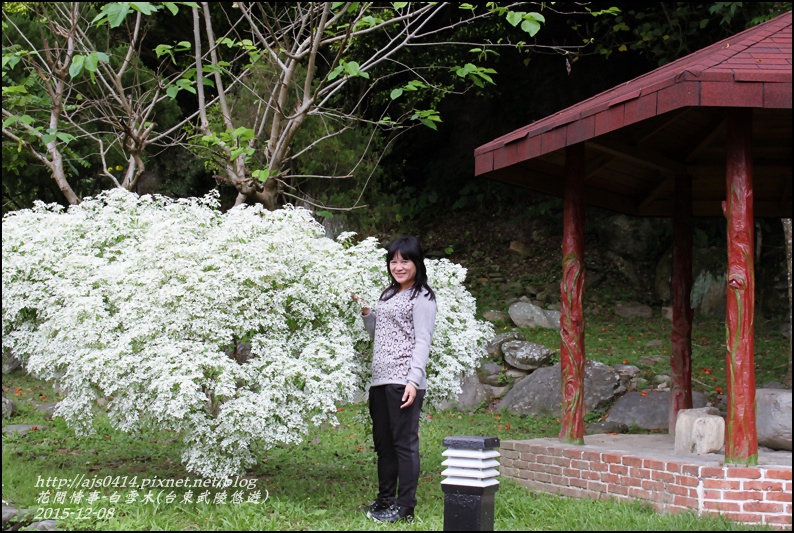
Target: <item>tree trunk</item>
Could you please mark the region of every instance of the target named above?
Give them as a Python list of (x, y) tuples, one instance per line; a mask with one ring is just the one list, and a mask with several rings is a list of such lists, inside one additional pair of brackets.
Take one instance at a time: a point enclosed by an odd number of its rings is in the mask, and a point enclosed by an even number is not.
[[(789, 310), (789, 324), (791, 324), (792, 316), (792, 225), (792, 221), (789, 217), (788, 219), (782, 219), (784, 233), (786, 252), (787, 265), (788, 283)], [(788, 368), (785, 380), (785, 385), (788, 389), (792, 389), (792, 339), (790, 333), (790, 348), (788, 360)]]
[(584, 397), (585, 351), (584, 339), (585, 325), (582, 306), (585, 276), (584, 243), (584, 214), (583, 181), (585, 156), (583, 142), (566, 148), (566, 165), (564, 198), (563, 265), (561, 288), (561, 348), (560, 352), (562, 391), (562, 423), (559, 438), (561, 442), (584, 444), (584, 416), (585, 412)]

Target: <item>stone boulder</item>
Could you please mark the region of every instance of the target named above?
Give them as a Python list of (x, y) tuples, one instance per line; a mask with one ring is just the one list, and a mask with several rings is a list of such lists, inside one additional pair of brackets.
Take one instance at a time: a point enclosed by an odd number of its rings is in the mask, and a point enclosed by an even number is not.
[(792, 450), (792, 391), (779, 389), (756, 389), (756, 423), (758, 438), (758, 445), (778, 450)]
[(3, 349), (2, 370), (3, 375), (9, 374), (20, 368), (23, 365), (20, 359), (8, 349)]
[(475, 409), (488, 399), (488, 395), (476, 372), (472, 372), (461, 378), (460, 382), (461, 386), (461, 391), (455, 400), (442, 402), (434, 406), (440, 410), (455, 408), (462, 411), (467, 411)]
[(651, 318), (653, 315), (652, 308), (646, 305), (633, 301), (628, 302), (620, 302), (616, 304), (614, 311), (618, 316), (629, 318), (637, 317), (644, 318)]
[[(498, 407), (507, 409), (514, 413), (544, 416), (560, 416), (562, 412), (561, 373), (560, 363), (551, 366), (539, 368), (517, 383), (513, 387), (501, 400)], [(584, 390), (584, 401), (586, 409), (590, 411), (610, 402), (618, 395), (624, 392), (619, 375), (614, 369), (605, 364), (594, 361), (587, 361), (585, 365)]]
[(618, 372), (623, 386), (628, 391), (636, 390), (641, 378), (641, 371), (636, 365), (616, 364), (613, 368)]
[(716, 406), (692, 409), (683, 409), (678, 412), (675, 427), (675, 437), (674, 448), (676, 452), (694, 453), (699, 455), (718, 452), (723, 448), (725, 440), (725, 422)]
[(503, 385), (500, 381), (504, 368), (499, 364), (485, 360), (480, 366), (477, 371), (478, 379), (481, 384), (495, 386)]
[[(626, 424), (630, 426), (635, 425), (641, 428), (650, 430), (654, 429), (665, 430), (669, 429), (669, 413), (670, 391), (663, 391), (653, 390), (646, 392), (629, 392), (619, 398), (610, 409), (608, 419), (612, 421)], [(706, 407), (707, 403), (706, 395), (699, 392), (693, 392), (693, 407)]]
[(16, 411), (16, 407), (13, 401), (7, 398), (3, 394), (2, 399), (2, 419), (6, 420), (11, 418)]
[(504, 354), (504, 359), (507, 364), (517, 369), (528, 371), (534, 371), (541, 367), (548, 365), (552, 356), (557, 352), (540, 344), (519, 340), (505, 342), (502, 346), (502, 350)]
[(512, 321), (519, 327), (537, 327), (560, 330), (560, 312), (553, 310), (545, 310), (531, 303), (519, 301), (509, 306), (508, 313)]
[(521, 341), (525, 340), (524, 335), (519, 331), (514, 331), (512, 332), (508, 332), (497, 334), (486, 344), (485, 348), (488, 359), (497, 362), (501, 362), (504, 356), (502, 346), (505, 342), (518, 340)]
[(606, 247), (610, 251), (620, 256), (633, 261), (656, 261), (661, 238), (669, 233), (670, 220), (662, 218), (640, 218), (619, 214), (600, 220), (594, 221), (593, 227), (599, 239)]

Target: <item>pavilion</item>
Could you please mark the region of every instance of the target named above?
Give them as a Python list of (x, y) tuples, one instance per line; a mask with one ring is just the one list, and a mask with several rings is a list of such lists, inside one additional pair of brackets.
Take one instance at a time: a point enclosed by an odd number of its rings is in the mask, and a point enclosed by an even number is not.
[(672, 434), (678, 410), (692, 408), (691, 361), (692, 217), (726, 216), (728, 249), (726, 318), (728, 337), (726, 353), (727, 405), (725, 463), (756, 465), (758, 452), (755, 411), (754, 330), (754, 216), (791, 218), (792, 74), (792, 13), (788, 12), (478, 147), (475, 151), (475, 174), (564, 198), (561, 299), (562, 428), (559, 441), (577, 444), (584, 443), (584, 324), (582, 301), (584, 286), (584, 206), (591, 205), (634, 216), (673, 216), (672, 335), (670, 429)]

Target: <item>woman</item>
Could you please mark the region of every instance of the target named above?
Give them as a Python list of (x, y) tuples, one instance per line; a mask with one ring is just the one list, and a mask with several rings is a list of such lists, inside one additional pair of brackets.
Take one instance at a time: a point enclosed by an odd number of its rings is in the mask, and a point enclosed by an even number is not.
[(420, 468), (419, 447), (419, 419), (427, 382), (425, 371), (434, 329), (436, 312), (435, 294), (428, 285), (422, 250), (416, 237), (409, 236), (396, 239), (389, 247), (387, 255), (387, 270), (392, 282), (382, 293), (376, 311), (364, 306), (361, 312), (366, 329), (374, 339), (374, 350), (372, 364), (372, 380), (369, 391), (369, 408), (372, 421), (373, 441), (378, 457), (379, 492), (376, 500), (369, 506), (367, 515), (376, 521), (391, 522), (413, 519)]

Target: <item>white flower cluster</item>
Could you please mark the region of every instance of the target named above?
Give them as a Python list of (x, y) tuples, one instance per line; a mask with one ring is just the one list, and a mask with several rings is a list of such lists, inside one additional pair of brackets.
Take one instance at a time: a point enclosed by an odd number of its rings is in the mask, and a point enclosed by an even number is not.
[[(351, 293), (373, 303), (387, 283), (384, 251), (372, 237), (351, 245), (348, 233), (332, 241), (307, 210), (289, 207), (273, 212), (245, 205), (221, 214), (216, 195), (176, 201), (157, 196), (142, 197), (116, 188), (68, 209), (42, 204), (4, 216), (2, 227), (2, 345), (22, 359), (30, 372), (59, 383), (66, 392), (56, 411), (80, 432), (90, 432), (98, 398), (108, 399), (107, 412), (115, 428), (133, 432), (146, 425), (180, 433), (184, 444), (183, 460), (188, 471), (214, 478), (238, 475), (255, 462), (255, 448), (301, 441), (310, 424), (334, 419), (338, 404), (350, 401), (368, 384), (371, 344)], [(465, 270), (445, 260), (427, 262), (429, 278), (438, 298), (438, 314), (428, 373), (428, 399), (438, 401), (459, 391), (459, 373), (476, 365), (492, 332), (489, 325), (474, 319), (474, 300), (462, 285)]]

